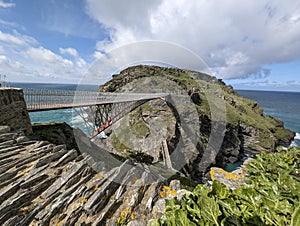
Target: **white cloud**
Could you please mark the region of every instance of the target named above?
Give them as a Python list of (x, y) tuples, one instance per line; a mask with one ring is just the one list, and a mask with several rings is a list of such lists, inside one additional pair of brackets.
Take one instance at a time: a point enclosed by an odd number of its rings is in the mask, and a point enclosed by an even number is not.
[(7, 75), (8, 80), (12, 81), (41, 82), (70, 82), (74, 83), (79, 81), (89, 65), (79, 55), (76, 49), (70, 48), (65, 49), (61, 48), (59, 49), (61, 54), (67, 54), (73, 56), (73, 59), (68, 59), (61, 56), (48, 49), (41, 46), (39, 44), (34, 38), (19, 33), (14, 30), (11, 34), (0, 31), (0, 72)]
[(100, 23), (110, 28), (120, 27), (125, 26), (125, 27), (129, 25), (134, 29), (135, 27), (138, 29), (141, 27), (149, 27), (150, 23), (151, 22), (147, 19), (151, 16), (151, 12), (155, 10), (163, 0), (155, 0), (144, 2), (145, 1), (131, 0), (124, 1), (112, 0), (103, 0), (99, 1), (95, 0), (86, 0), (87, 5), (87, 12), (95, 19)]
[(72, 48), (59, 48), (59, 52), (62, 54), (67, 54), (75, 58), (74, 61), (75, 65), (79, 68), (80, 68), (84, 69), (83, 68), (87, 69), (88, 64), (87, 63), (83, 58), (79, 57), (78, 51), (76, 49)]
[(7, 57), (3, 55), (0, 55), (0, 61), (1, 63), (6, 61), (7, 59)]
[[(300, 2), (292, 0), (281, 1), (277, 0), (247, 1), (232, 0), (226, 1), (210, 0), (191, 0), (187, 1), (177, 0), (162, 0), (148, 1), (132, 0), (128, 1), (108, 0), (86, 0), (86, 12), (103, 26), (108, 29), (111, 43), (106, 41), (97, 43), (97, 49), (101, 54), (119, 46), (137, 41), (148, 40), (159, 40), (177, 43), (190, 49), (202, 57), (219, 77), (230, 79), (231, 78), (254, 76), (258, 78), (267, 76), (269, 74), (264, 65), (300, 59)], [(99, 56), (99, 52), (95, 52), (95, 57)]]
[(14, 3), (9, 3), (5, 2), (2, 0), (0, 0), (0, 7), (4, 8), (8, 8), (15, 7), (16, 4)]
[(13, 31), (13, 34), (5, 33), (0, 30), (0, 41), (10, 44), (22, 46), (27, 45), (34, 45), (38, 43), (35, 39), (29, 36), (25, 35), (23, 35), (17, 32), (18, 31)]
[(24, 57), (27, 58), (26, 65), (30, 65), (36, 71), (32, 73), (35, 74), (37, 78), (42, 76), (46, 80), (53, 78), (56, 82), (60, 80), (65, 81), (78, 82), (79, 80), (87, 69), (88, 65), (82, 58), (77, 58), (73, 61), (64, 58), (56, 54), (50, 50), (42, 47), (36, 48), (31, 47), (25, 52), (23, 52)]
[(83, 59), (82, 58), (78, 58), (76, 61), (76, 65), (80, 68), (82, 68), (86, 70), (88, 66), (87, 62)]
[(30, 59), (46, 66), (55, 66), (55, 65), (64, 67), (68, 67), (73, 66), (73, 65), (72, 61), (65, 59), (49, 50), (42, 47), (36, 48), (32, 48), (31, 46), (25, 53), (26, 56), (30, 58)]
[(235, 89), (248, 90), (270, 90), (279, 91), (277, 90), (284, 91), (290, 91), (299, 92), (300, 88), (300, 83), (296, 81), (292, 81), (282, 82), (273, 81), (271, 82), (266, 79), (260, 79), (262, 80), (257, 80), (250, 82), (242, 82), (234, 83), (232, 84)]
[(10, 34), (4, 33), (0, 31), (0, 41), (1, 41), (14, 44), (19, 45), (24, 45), (25, 43), (25, 41), (14, 36)]
[(103, 59), (102, 58), (106, 55), (104, 54), (99, 51), (95, 51), (93, 55), (93, 57), (97, 60)]
[(19, 25), (13, 22), (11, 22), (4, 20), (0, 18), (0, 24), (5, 26), (12, 27), (18, 27)]
[[(3, 74), (7, 76), (7, 80), (8, 82), (13, 81), (20, 81), (21, 78), (26, 79), (23, 81), (35, 81), (34, 77), (35, 77), (32, 69), (28, 67), (25, 66), (25, 65), (18, 61), (11, 59), (4, 55), (0, 55), (0, 74)], [(31, 80), (27, 79), (30, 78), (31, 78)]]
[(298, 82), (294, 80), (290, 80), (285, 83), (290, 84), (294, 84)]
[(63, 54), (68, 54), (74, 57), (78, 57), (78, 53), (76, 49), (72, 48), (59, 48), (60, 53)]

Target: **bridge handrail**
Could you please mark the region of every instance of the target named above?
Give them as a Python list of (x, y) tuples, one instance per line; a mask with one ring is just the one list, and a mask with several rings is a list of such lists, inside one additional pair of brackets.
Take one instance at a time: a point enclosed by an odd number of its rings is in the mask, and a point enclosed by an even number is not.
[(48, 89), (26, 88), (27, 89), (23, 89), (24, 94), (26, 103), (27, 104), (27, 108), (33, 110), (33, 109), (37, 109), (49, 107), (52, 105), (61, 105), (73, 103), (75, 95), (79, 95), (82, 97), (82, 101), (83, 101), (87, 98), (83, 98), (86, 97), (91, 96), (91, 92), (81, 92), (80, 90), (80, 93), (70, 90), (62, 90)]
[(44, 89), (31, 88), (23, 89), (24, 94), (26, 103), (29, 110), (49, 109), (52, 107), (57, 109), (61, 107), (62, 108), (88, 105), (92, 105), (104, 103), (113, 103), (131, 101), (136, 101), (146, 99), (152, 99), (165, 97), (170, 94), (164, 93), (108, 93), (100, 92), (84, 91), (66, 90)]

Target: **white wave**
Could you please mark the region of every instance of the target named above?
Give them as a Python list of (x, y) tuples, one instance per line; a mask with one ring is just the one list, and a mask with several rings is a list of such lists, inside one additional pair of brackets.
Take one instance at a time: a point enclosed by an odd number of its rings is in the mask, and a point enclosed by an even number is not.
[(82, 117), (78, 115), (79, 116), (73, 116), (72, 119), (72, 124), (76, 124), (83, 123), (83, 121)]
[(105, 139), (109, 137), (104, 133), (106, 132), (103, 131), (100, 133), (90, 141), (95, 141), (97, 139), (101, 138)]
[(296, 133), (295, 138), (294, 136), (294, 140), (297, 140), (295, 139), (300, 140), (300, 133)]
[(293, 147), (299, 147), (300, 141), (300, 133), (296, 133), (296, 134), (293, 141), (292, 142), (290, 146)]
[(72, 123), (75, 124), (84, 124), (84, 119), (81, 117), (88, 118), (88, 113), (84, 112), (80, 112), (82, 113), (81, 115), (79, 114), (75, 111), (73, 111), (72, 118)]

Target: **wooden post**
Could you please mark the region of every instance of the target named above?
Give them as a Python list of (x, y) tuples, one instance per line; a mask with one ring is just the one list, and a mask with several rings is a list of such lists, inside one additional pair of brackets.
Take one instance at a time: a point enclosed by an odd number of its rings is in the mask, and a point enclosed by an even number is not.
[(166, 140), (165, 140), (163, 141), (162, 142), (162, 151), (165, 163), (165, 167), (168, 169), (172, 169), (172, 163), (171, 161), (169, 152)]

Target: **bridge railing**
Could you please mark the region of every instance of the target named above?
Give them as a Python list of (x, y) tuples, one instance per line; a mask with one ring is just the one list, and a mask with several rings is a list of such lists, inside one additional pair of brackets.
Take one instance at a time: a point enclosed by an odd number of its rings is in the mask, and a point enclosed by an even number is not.
[(160, 98), (169, 95), (165, 93), (107, 93), (84, 91), (62, 90), (40, 89), (29, 89), (31, 88), (23, 90), (28, 111), (48, 110), (52, 109), (67, 108), (89, 106), (100, 104), (112, 103), (129, 102), (142, 100)]
[(79, 91), (65, 90), (61, 90), (39, 89), (29, 89), (31, 88), (23, 90), (28, 110), (34, 111), (35, 110), (58, 108), (71, 107), (75, 105), (73, 104), (80, 103), (86, 103), (95, 101), (96, 92)]

